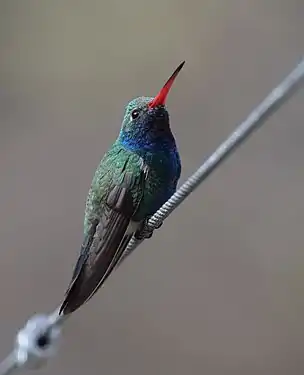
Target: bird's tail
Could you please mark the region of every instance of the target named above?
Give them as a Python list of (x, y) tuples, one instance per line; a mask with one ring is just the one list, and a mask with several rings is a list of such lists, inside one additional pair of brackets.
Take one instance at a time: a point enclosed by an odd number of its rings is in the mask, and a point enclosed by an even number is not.
[(59, 313), (65, 315), (72, 313), (89, 300), (103, 284), (112, 272), (119, 261), (132, 235), (133, 234), (127, 230), (131, 220), (123, 214), (112, 209), (105, 210), (99, 221), (93, 224), (84, 242), (80, 256), (76, 265), (72, 281), (67, 291)]
[[(112, 255), (108, 254), (109, 256), (106, 262), (107, 266), (100, 279), (100, 273), (96, 273), (90, 270), (90, 274), (89, 276), (85, 266), (82, 268), (76, 277), (71, 283), (66, 293), (65, 298), (60, 308), (59, 313), (65, 315), (70, 314), (76, 310), (90, 299), (104, 283), (110, 275), (117, 265), (133, 234), (126, 234), (120, 244), (116, 251), (111, 251)], [(100, 264), (103, 260), (97, 262), (102, 266), (105, 264)], [(98, 264), (95, 265), (98, 267)]]
[(106, 203), (99, 218), (93, 222), (83, 244), (81, 253), (78, 261), (76, 265), (72, 281), (67, 291), (59, 313), (65, 315), (72, 313), (89, 300), (103, 284), (109, 276), (119, 261), (129, 241), (131, 233), (128, 229), (130, 223), (130, 219), (134, 211), (132, 194), (123, 184), (119, 186), (115, 185), (108, 195)]

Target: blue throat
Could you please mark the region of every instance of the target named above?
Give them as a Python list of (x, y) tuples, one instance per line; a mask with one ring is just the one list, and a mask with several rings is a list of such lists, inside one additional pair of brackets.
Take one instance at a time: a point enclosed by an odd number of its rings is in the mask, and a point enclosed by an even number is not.
[(165, 198), (167, 199), (175, 192), (177, 180), (179, 179), (181, 172), (181, 167), (180, 158), (172, 132), (170, 137), (164, 137), (160, 138), (156, 141), (142, 138), (140, 139), (128, 138), (125, 133), (122, 131), (117, 141), (120, 144), (126, 149), (139, 155), (149, 165), (158, 165), (159, 172), (164, 171), (166, 175), (165, 179), (168, 180), (168, 187), (167, 191), (169, 195)]
[(164, 134), (162, 137), (154, 138), (147, 136), (147, 134), (140, 134), (136, 137), (132, 136), (127, 133), (122, 131), (119, 136), (118, 140), (125, 148), (129, 150), (137, 153), (142, 156), (146, 153), (170, 152), (176, 150), (176, 146), (174, 138), (171, 132), (168, 132), (168, 134)]

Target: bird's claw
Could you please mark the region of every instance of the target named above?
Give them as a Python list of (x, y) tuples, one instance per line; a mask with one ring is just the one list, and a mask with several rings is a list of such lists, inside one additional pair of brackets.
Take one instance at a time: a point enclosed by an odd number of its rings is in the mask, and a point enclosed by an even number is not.
[(135, 238), (140, 241), (143, 240), (151, 238), (153, 234), (153, 231), (149, 231), (145, 230), (146, 231), (141, 231), (135, 234)]
[(160, 222), (159, 224), (155, 226), (155, 229), (158, 229), (162, 226), (163, 222)]
[(135, 238), (138, 240), (142, 240), (149, 239), (151, 238), (153, 234), (155, 229), (159, 229), (162, 225), (163, 224), (162, 222), (155, 227), (154, 229), (150, 229), (147, 224), (148, 222), (148, 220), (146, 220), (143, 225), (141, 229), (136, 233), (135, 234)]

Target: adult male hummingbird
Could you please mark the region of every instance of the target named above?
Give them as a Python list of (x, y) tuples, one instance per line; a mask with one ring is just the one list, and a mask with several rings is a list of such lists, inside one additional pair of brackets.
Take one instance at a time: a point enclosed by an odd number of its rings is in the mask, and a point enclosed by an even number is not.
[[(103, 284), (118, 263), (127, 245), (133, 234), (138, 238), (142, 238), (144, 224), (175, 192), (181, 172), (181, 163), (175, 140), (170, 128), (168, 111), (165, 106), (167, 96), (174, 81), (184, 64), (183, 61), (155, 97), (139, 97), (131, 101), (126, 107), (120, 132), (118, 138), (102, 159), (96, 171), (87, 197), (84, 222), (84, 237), (79, 258), (76, 264), (71, 282), (60, 309), (60, 314), (66, 315), (72, 313), (89, 300)], [(150, 238), (153, 233), (145, 233), (144, 238)]]

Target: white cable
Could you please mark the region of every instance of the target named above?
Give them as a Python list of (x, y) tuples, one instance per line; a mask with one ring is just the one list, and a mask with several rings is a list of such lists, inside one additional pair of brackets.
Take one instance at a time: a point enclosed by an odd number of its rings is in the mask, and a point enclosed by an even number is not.
[[(173, 212), (204, 179), (209, 176), (216, 167), (222, 162), (255, 130), (264, 123), (266, 119), (280, 107), (292, 93), (294, 93), (304, 79), (304, 60), (302, 60), (298, 66), (290, 73), (278, 87), (273, 90), (270, 94), (248, 117), (230, 136), (182, 186), (178, 190), (156, 213), (149, 221), (148, 226), (148, 230), (154, 229), (158, 227), (160, 223)], [(44, 365), (47, 360), (55, 355), (58, 349), (59, 340), (61, 335), (61, 325), (68, 316), (62, 317), (58, 315), (58, 309), (49, 315), (35, 315), (27, 321), (26, 325), (19, 331), (16, 337), (14, 349), (10, 355), (0, 363), (0, 375), (8, 375), (19, 369), (36, 369)], [(133, 251), (142, 241), (138, 241), (132, 238), (121, 261)]]

